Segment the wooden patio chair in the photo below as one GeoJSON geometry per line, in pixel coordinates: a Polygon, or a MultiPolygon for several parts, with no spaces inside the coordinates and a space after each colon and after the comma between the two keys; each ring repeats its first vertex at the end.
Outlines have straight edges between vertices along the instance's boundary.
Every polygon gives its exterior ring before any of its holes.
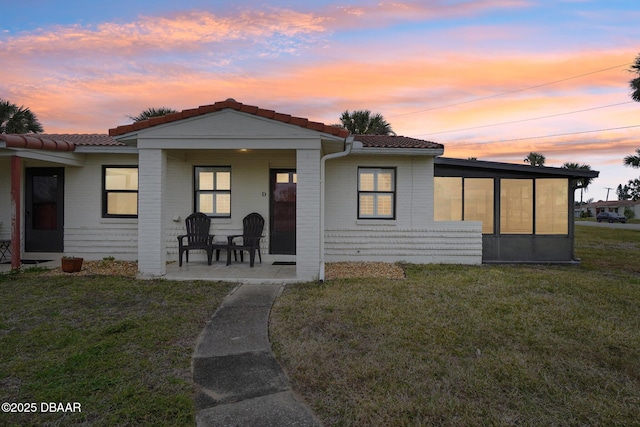
{"type": "Polygon", "coordinates": [[[243,220],[243,235],[234,235],[228,236],[227,266],[231,261],[231,252],[240,251],[241,262],[243,262],[243,252],[248,250],[250,261],[250,267],[254,266],[256,251],[257,253],[261,264],[262,262],[261,258],[260,243],[265,221],[263,217],[259,214],[254,212],[246,216],[243,220]],[[234,240],[242,237],[242,243],[236,243],[234,240]]]}
{"type": "Polygon", "coordinates": [[[213,241],[214,235],[209,234],[211,220],[205,213],[197,212],[188,216],[185,220],[186,234],[177,236],[179,243],[179,266],[182,266],[183,255],[186,251],[186,261],[189,262],[189,251],[194,250],[205,250],[207,254],[208,265],[212,265],[213,245],[213,241]]]}

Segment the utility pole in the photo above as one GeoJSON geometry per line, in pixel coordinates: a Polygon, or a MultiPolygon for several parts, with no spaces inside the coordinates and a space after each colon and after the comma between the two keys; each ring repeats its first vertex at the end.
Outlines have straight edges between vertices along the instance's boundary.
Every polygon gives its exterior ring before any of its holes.
{"type": "Polygon", "coordinates": [[[614,188],[609,187],[605,187],[606,190],[607,188],[607,192],[606,201],[608,201],[609,193],[610,190],[614,188]]]}

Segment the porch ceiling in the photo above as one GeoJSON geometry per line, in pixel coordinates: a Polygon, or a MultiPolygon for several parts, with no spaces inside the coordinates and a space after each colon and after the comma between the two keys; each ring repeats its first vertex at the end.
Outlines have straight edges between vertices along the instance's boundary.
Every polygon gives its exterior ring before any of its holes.
{"type": "Polygon", "coordinates": [[[83,166],[85,162],[85,155],[72,152],[65,152],[23,149],[13,148],[1,149],[4,147],[0,146],[0,157],[10,157],[14,156],[19,157],[28,161],[28,166],[47,166],[56,165],[79,166],[83,166]]]}

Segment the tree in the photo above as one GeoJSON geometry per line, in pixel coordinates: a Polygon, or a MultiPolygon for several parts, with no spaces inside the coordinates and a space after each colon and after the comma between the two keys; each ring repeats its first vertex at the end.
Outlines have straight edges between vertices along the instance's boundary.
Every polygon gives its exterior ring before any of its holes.
{"type": "Polygon", "coordinates": [[[372,115],[371,111],[367,110],[355,110],[350,113],[347,109],[340,118],[341,126],[347,129],[353,134],[359,134],[364,135],[368,134],[377,135],[389,135],[393,133],[391,126],[384,118],[381,114],[377,113],[372,115]]]}
{"type": "Polygon", "coordinates": [[[32,133],[40,133],[44,131],[35,114],[30,109],[23,106],[18,107],[17,105],[0,98],[0,133],[15,133],[19,134],[32,133]]]}
{"type": "Polygon", "coordinates": [[[630,166],[636,168],[640,168],[640,148],[636,150],[637,155],[629,155],[624,157],[624,165],[626,166],[630,166]]]}
{"type": "Polygon", "coordinates": [[[640,53],[629,71],[636,74],[638,77],[631,79],[629,83],[631,90],[631,97],[635,102],[640,102],[640,53]]]}
{"type": "Polygon", "coordinates": [[[640,200],[640,179],[635,179],[633,180],[629,180],[627,184],[623,186],[622,184],[618,185],[616,192],[618,196],[618,200],[640,200]]]}
{"type": "MultiPolygon", "coordinates": [[[[584,203],[583,202],[583,192],[587,192],[588,187],[592,183],[594,178],[578,178],[577,182],[581,192],[580,204],[584,203]]],[[[584,164],[580,164],[571,162],[567,162],[563,164],[562,168],[581,170],[590,171],[591,169],[590,165],[584,164]]]]}
{"type": "Polygon", "coordinates": [[[524,158],[524,163],[528,163],[532,166],[544,166],[545,161],[546,159],[544,155],[540,153],[535,152],[531,152],[528,156],[524,158]]]}
{"type": "Polygon", "coordinates": [[[162,116],[169,114],[178,112],[177,110],[167,107],[161,107],[159,108],[149,108],[140,113],[138,116],[129,116],[129,120],[130,119],[136,122],[147,120],[153,117],[157,117],[162,116]]]}

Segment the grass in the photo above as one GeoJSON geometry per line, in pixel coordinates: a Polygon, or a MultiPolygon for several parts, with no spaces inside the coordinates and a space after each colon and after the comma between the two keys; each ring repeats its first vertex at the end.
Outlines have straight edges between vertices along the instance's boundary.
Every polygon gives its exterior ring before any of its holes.
{"type": "Polygon", "coordinates": [[[32,414],[0,413],[0,425],[32,426],[55,425],[135,426],[142,425],[194,425],[195,421],[190,369],[190,361],[196,338],[230,288],[230,284],[199,282],[142,281],[120,277],[100,276],[77,277],[65,276],[43,276],[37,270],[23,273],[0,275],[0,361],[0,402],[26,403],[35,402],[40,412],[42,402],[80,402],[82,413],[36,413],[32,414]]]}
{"type": "Polygon", "coordinates": [[[292,286],[277,300],[271,315],[270,333],[275,353],[288,372],[295,388],[327,426],[638,426],[640,417],[640,231],[577,226],[576,252],[583,260],[580,266],[493,265],[473,266],[432,265],[426,266],[406,265],[407,280],[333,280],[322,285],[308,284],[292,286]]]}

